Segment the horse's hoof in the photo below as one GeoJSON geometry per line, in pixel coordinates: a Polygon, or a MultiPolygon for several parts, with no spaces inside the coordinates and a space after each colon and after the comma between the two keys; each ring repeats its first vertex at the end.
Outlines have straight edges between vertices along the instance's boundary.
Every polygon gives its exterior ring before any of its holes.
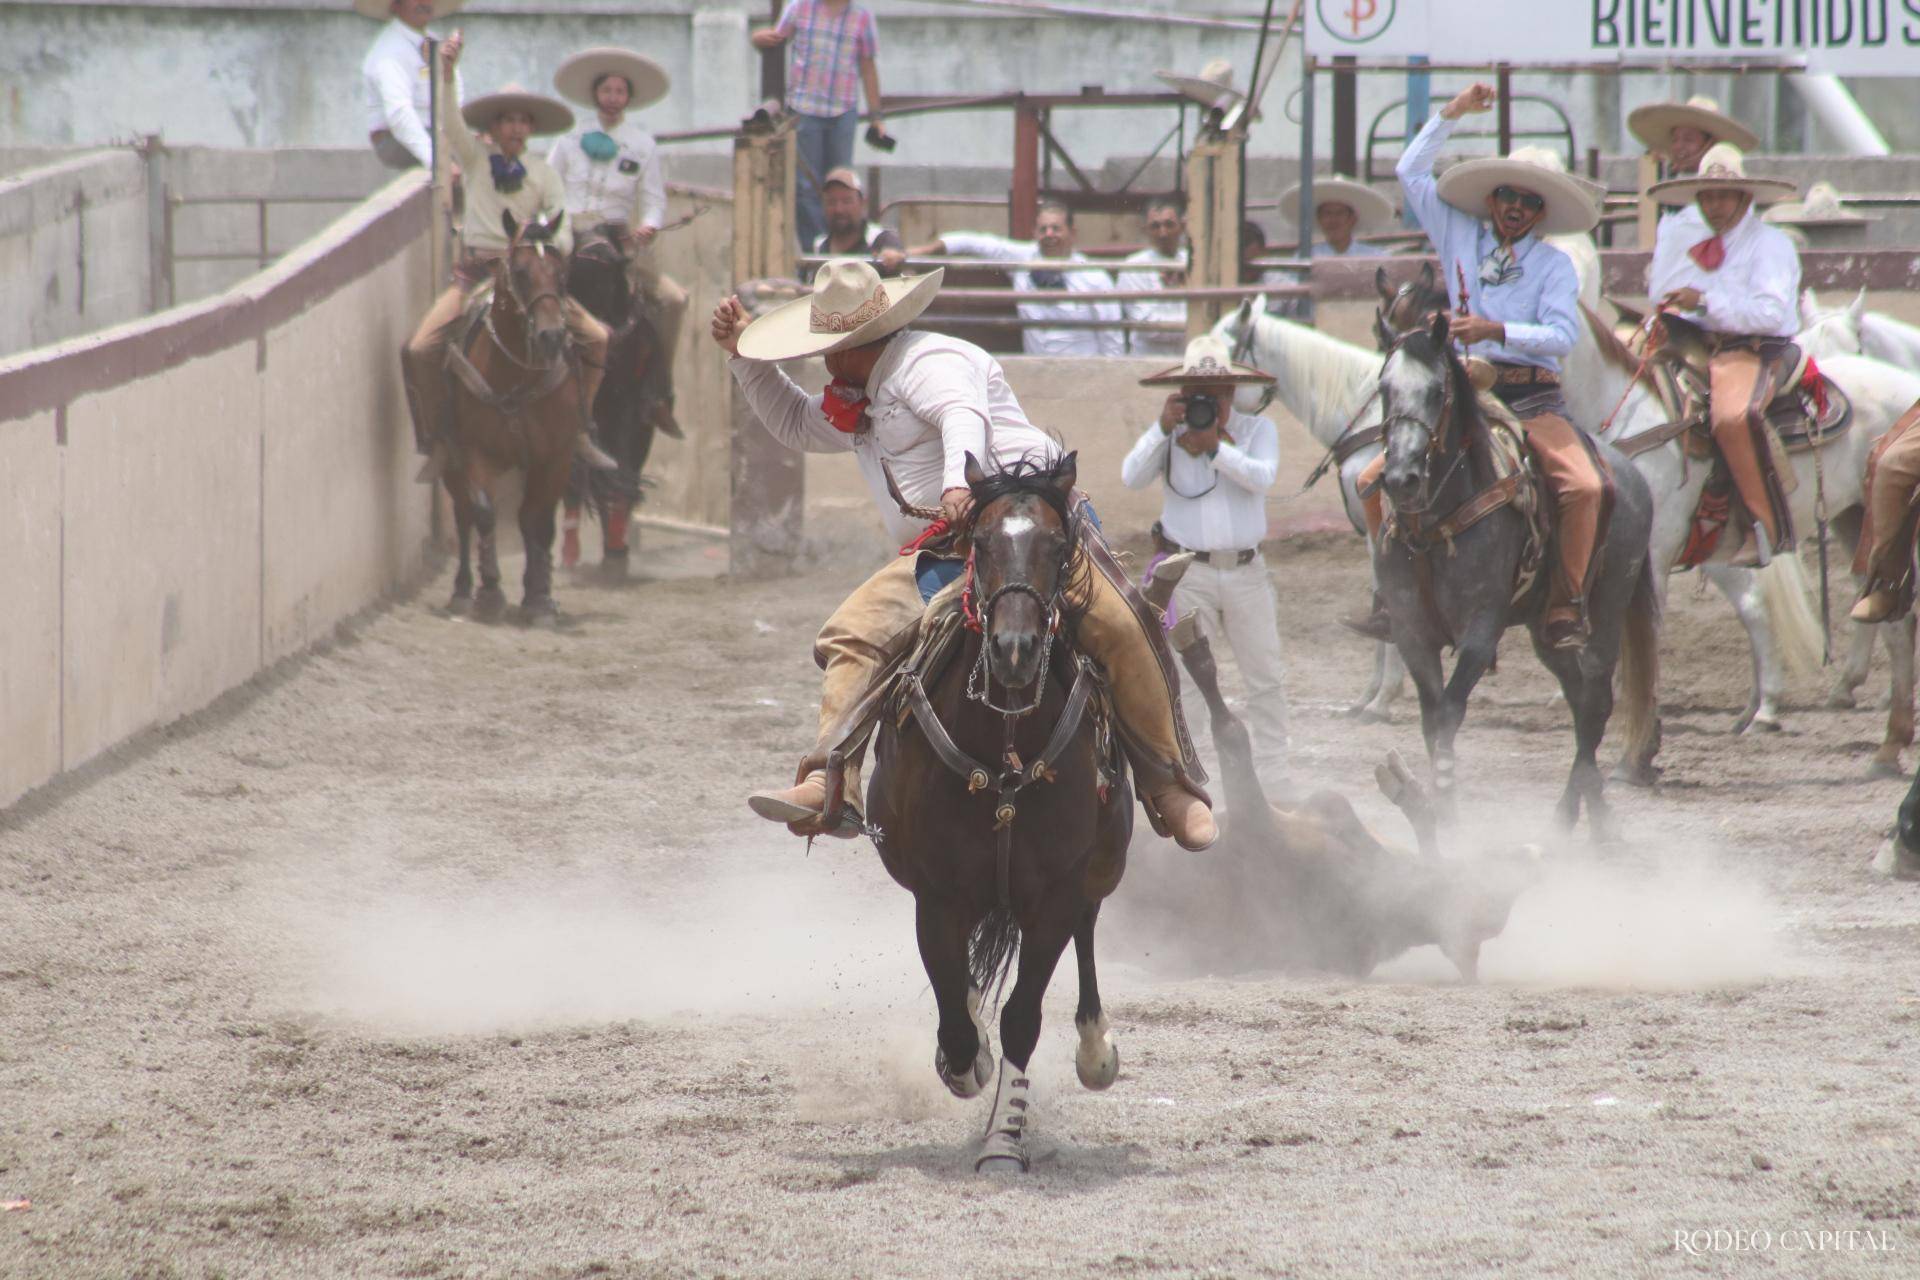
{"type": "Polygon", "coordinates": [[[520,609],[520,620],[523,625],[532,628],[551,629],[557,626],[557,609],[551,597],[525,601],[520,609]]]}
{"type": "Polygon", "coordinates": [[[626,550],[615,552],[606,552],[601,563],[598,567],[597,578],[602,585],[611,586],[623,586],[629,581],[629,555],[626,550]]]}
{"type": "Polygon", "coordinates": [[[1017,1176],[1026,1173],[1030,1167],[1024,1149],[1011,1154],[999,1152],[988,1153],[984,1151],[976,1160],[975,1169],[978,1174],[993,1176],[1017,1176]]]}
{"type": "Polygon", "coordinates": [[[1742,726],[1736,726],[1735,732],[1740,735],[1780,733],[1783,729],[1783,724],[1776,718],[1771,716],[1756,714],[1742,726]]]}
{"type": "Polygon", "coordinates": [[[1106,1018],[1102,1015],[1087,1024],[1076,1023],[1081,1038],[1075,1060],[1077,1076],[1084,1087],[1095,1092],[1110,1088],[1117,1078],[1119,1067],[1119,1053],[1110,1033],[1106,1018]]]}
{"type": "Polygon", "coordinates": [[[471,612],[473,603],[471,595],[455,594],[449,601],[446,607],[446,611],[449,615],[457,617],[465,617],[471,612]]]}
{"type": "Polygon", "coordinates": [[[1870,866],[1872,871],[1884,877],[1904,881],[1920,881],[1920,856],[1905,847],[1897,837],[1884,840],[1870,866]]]}
{"type": "Polygon", "coordinates": [[[1897,759],[1890,761],[1876,757],[1869,764],[1866,775],[1870,779],[1890,779],[1905,780],[1906,776],[1897,759]]]}
{"type": "Polygon", "coordinates": [[[1832,690],[1826,699],[1825,706],[1830,709],[1852,709],[1856,707],[1857,701],[1851,688],[1839,687],[1832,690]]]}
{"type": "Polygon", "coordinates": [[[498,589],[483,589],[474,597],[473,616],[478,620],[489,623],[497,622],[503,618],[507,609],[507,601],[503,592],[498,589]]]}
{"type": "Polygon", "coordinates": [[[1612,774],[1612,779],[1627,785],[1643,788],[1651,788],[1658,784],[1662,770],[1646,762],[1636,765],[1623,761],[1617,765],[1612,774]]]}
{"type": "Polygon", "coordinates": [[[1383,708],[1378,708],[1372,705],[1364,705],[1354,709],[1353,716],[1362,723],[1371,724],[1391,724],[1391,715],[1383,708]]]}

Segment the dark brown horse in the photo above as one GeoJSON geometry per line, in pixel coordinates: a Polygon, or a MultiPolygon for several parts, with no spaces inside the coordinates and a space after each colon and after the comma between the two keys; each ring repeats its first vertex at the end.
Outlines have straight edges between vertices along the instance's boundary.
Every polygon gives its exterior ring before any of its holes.
{"type": "Polygon", "coordinates": [[[569,262],[568,287],[572,296],[609,329],[607,368],[592,411],[598,442],[619,463],[615,471],[598,470],[576,459],[566,496],[562,565],[571,568],[579,560],[579,521],[582,510],[590,504],[602,527],[602,574],[608,581],[625,581],[629,559],[629,524],[632,508],[643,498],[643,472],[657,434],[683,438],[674,416],[671,356],[663,351],[650,299],[630,287],[626,255],[613,226],[601,226],[579,238],[569,262]]]}
{"type": "Polygon", "coordinates": [[[1101,900],[1120,882],[1132,823],[1132,794],[1101,708],[1098,671],[1069,648],[1094,570],[1078,546],[1085,514],[1073,507],[1074,457],[1050,466],[1020,465],[988,477],[969,455],[965,472],[973,494],[971,599],[981,630],[968,630],[955,658],[923,684],[917,674],[908,678],[909,721],[882,720],[868,810],[888,873],[915,896],[918,945],[940,1013],[935,1068],[950,1091],[963,1098],[975,1097],[993,1077],[993,1057],[979,1012],[982,993],[998,991],[1018,952],[1017,978],[1000,1016],[1003,1063],[978,1170],[1027,1168],[1028,1065],[1040,1031],[1042,995],[1069,940],[1075,947],[1079,971],[1078,1076],[1088,1088],[1105,1089],[1117,1075],[1118,1059],[1099,1000],[1093,938],[1101,900]]]}
{"type": "Polygon", "coordinates": [[[460,558],[450,608],[491,622],[503,616],[507,604],[501,588],[490,485],[515,469],[524,472],[525,486],[518,517],[526,554],[521,620],[534,625],[553,623],[557,614],[551,592],[551,556],[556,508],[571,476],[575,438],[583,423],[578,372],[569,351],[565,319],[566,260],[550,243],[565,214],[520,226],[510,213],[502,216],[510,247],[493,265],[492,295],[483,319],[449,350],[452,397],[451,460],[444,477],[454,510],[460,558]],[[469,542],[478,532],[481,587],[474,596],[469,542]]]}

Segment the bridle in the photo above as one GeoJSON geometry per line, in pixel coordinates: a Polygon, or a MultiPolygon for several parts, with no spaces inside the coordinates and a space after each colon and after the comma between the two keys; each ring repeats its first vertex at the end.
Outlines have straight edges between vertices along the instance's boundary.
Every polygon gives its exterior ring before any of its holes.
{"type": "MultiPolygon", "coordinates": [[[[1393,504],[1396,512],[1415,516],[1430,513],[1435,493],[1442,492],[1469,452],[1464,446],[1454,450],[1452,460],[1436,484],[1430,477],[1436,457],[1444,456],[1450,440],[1455,412],[1455,369],[1442,352],[1443,389],[1438,424],[1412,413],[1396,413],[1384,416],[1381,423],[1383,447],[1389,440],[1395,423],[1412,423],[1428,433],[1422,477],[1421,501],[1416,505],[1403,505],[1396,500],[1393,504]]],[[[1398,335],[1386,353],[1389,358],[1414,335],[1426,330],[1417,328],[1398,335]]]]}
{"type": "Polygon", "coordinates": [[[976,623],[982,637],[981,651],[969,675],[966,696],[1008,719],[1008,734],[1012,733],[1012,721],[1034,712],[1044,697],[1054,641],[1061,627],[1073,553],[1077,544],[1075,516],[1049,502],[1062,520],[1062,548],[1056,567],[1054,591],[1045,596],[1028,581],[1006,582],[987,595],[974,613],[971,595],[975,572],[974,552],[970,552],[967,568],[966,605],[970,621],[976,623]],[[1024,705],[1002,706],[992,701],[989,655],[993,610],[1000,601],[1019,594],[1033,599],[1041,611],[1043,636],[1039,667],[1031,688],[1031,698],[1024,705]]]}
{"type": "MultiPolygon", "coordinates": [[[[1258,369],[1251,359],[1256,337],[1258,316],[1249,300],[1245,305],[1246,322],[1231,349],[1231,362],[1258,369]]],[[[1256,415],[1264,412],[1271,404],[1277,393],[1277,381],[1268,383],[1262,390],[1259,400],[1251,412],[1256,415]]]]}
{"type": "MultiPolygon", "coordinates": [[[[500,278],[496,284],[496,292],[503,285],[506,297],[529,323],[523,342],[525,358],[515,353],[500,336],[495,325],[493,307],[488,307],[485,316],[485,329],[496,347],[511,361],[526,370],[539,371],[549,366],[534,359],[531,320],[534,307],[549,298],[564,306],[566,299],[564,285],[539,292],[530,299],[522,298],[515,280],[512,258],[514,251],[527,247],[542,257],[557,252],[544,240],[523,241],[516,239],[509,247],[500,278]]],[[[556,274],[556,278],[564,281],[564,272],[556,274]]]]}

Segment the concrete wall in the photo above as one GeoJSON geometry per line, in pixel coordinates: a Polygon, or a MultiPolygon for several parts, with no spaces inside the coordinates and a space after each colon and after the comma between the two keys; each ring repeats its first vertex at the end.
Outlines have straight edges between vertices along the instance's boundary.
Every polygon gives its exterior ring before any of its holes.
{"type": "Polygon", "coordinates": [[[425,561],[431,507],[425,490],[409,483],[413,458],[394,353],[430,297],[424,188],[416,177],[399,179],[273,268],[212,299],[0,362],[0,555],[9,566],[9,605],[0,623],[0,805],[142,731],[197,709],[418,575],[425,561]]]}
{"type": "Polygon", "coordinates": [[[18,172],[0,181],[0,342],[0,357],[144,315],[150,290],[147,190],[144,162],[131,151],[93,153],[18,172]]]}
{"type": "Polygon", "coordinates": [[[729,400],[731,381],[723,356],[708,337],[708,320],[717,302],[732,289],[733,204],[729,195],[709,192],[694,196],[674,193],[670,198],[669,223],[699,211],[690,223],[662,232],[655,254],[662,269],[691,293],[686,326],[675,361],[676,414],[686,436],[681,442],[658,436],[645,473],[655,482],[646,492],[642,514],[725,528],[729,518],[729,400]]]}
{"type": "MultiPolygon", "coordinates": [[[[0,118],[0,143],[99,143],[157,132],[177,142],[225,146],[358,145],[364,140],[357,68],[376,27],[340,5],[309,0],[191,3],[186,0],[26,0],[0,9],[0,118]]],[[[1254,32],[1160,26],[887,0],[869,0],[880,19],[883,83],[893,93],[1074,92],[1094,83],[1112,90],[1160,90],[1155,68],[1196,69],[1212,56],[1232,59],[1244,83],[1257,38],[1254,32]]],[[[613,43],[645,50],[673,74],[677,92],[644,115],[650,128],[672,130],[727,124],[752,105],[758,90],[758,62],[744,35],[772,12],[769,0],[472,0],[453,23],[469,33],[468,91],[485,92],[509,79],[544,88],[560,58],[584,45],[613,43]]],[[[1795,94],[1781,92],[1776,79],[1637,74],[1629,77],[1516,76],[1516,91],[1548,95],[1573,118],[1580,145],[1619,150],[1625,111],[1651,98],[1709,92],[1761,127],[1775,150],[1819,149],[1821,138],[1807,136],[1795,94]]],[[[1004,164],[1011,139],[1011,118],[1001,112],[945,115],[900,122],[901,162],[953,166],[1004,164]]],[[[1148,153],[1172,122],[1167,111],[1063,112],[1056,134],[1083,163],[1148,153]]],[[[1896,149],[1920,150],[1920,78],[1861,82],[1868,108],[1896,149]]],[[[1254,154],[1297,155],[1298,131],[1291,104],[1299,82],[1297,53],[1274,80],[1267,114],[1253,135],[1254,154]]],[[[1364,76],[1358,96],[1361,130],[1405,92],[1400,75],[1364,76]]],[[[1224,0],[1204,6],[1205,14],[1256,21],[1265,6],[1257,0],[1224,0]]],[[[1129,11],[1193,14],[1191,0],[1126,0],[1129,11]]],[[[1330,89],[1321,85],[1322,154],[1330,136],[1330,89]]],[[[1466,77],[1437,75],[1434,93],[1452,92],[1466,77]]],[[[1522,106],[1519,127],[1549,118],[1541,108],[1522,106]]]]}

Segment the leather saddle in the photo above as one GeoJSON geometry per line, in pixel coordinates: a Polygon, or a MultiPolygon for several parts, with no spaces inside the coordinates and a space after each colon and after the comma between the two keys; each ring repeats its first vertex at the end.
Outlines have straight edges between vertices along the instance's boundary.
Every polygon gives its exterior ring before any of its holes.
{"type": "MultiPolygon", "coordinates": [[[[1776,370],[1778,391],[1763,411],[1768,427],[1784,452],[1807,451],[1842,434],[1852,425],[1852,403],[1841,388],[1819,371],[1811,356],[1795,344],[1793,365],[1776,370]]],[[[1683,318],[1667,315],[1660,318],[1666,336],[1650,366],[1677,421],[1688,422],[1687,446],[1691,455],[1699,459],[1713,456],[1709,419],[1709,362],[1720,349],[1716,335],[1683,318]]]]}

